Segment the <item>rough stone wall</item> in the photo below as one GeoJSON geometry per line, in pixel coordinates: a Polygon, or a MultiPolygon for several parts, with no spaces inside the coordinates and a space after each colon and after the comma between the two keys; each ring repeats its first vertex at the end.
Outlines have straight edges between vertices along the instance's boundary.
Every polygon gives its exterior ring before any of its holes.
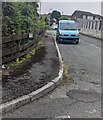
{"type": "Polygon", "coordinates": [[[103,24],[103,20],[95,20],[83,19],[79,19],[78,24],[78,25],[81,29],[80,33],[81,31],[81,33],[89,35],[94,37],[101,38],[102,36],[101,32],[102,33],[103,24]]]}

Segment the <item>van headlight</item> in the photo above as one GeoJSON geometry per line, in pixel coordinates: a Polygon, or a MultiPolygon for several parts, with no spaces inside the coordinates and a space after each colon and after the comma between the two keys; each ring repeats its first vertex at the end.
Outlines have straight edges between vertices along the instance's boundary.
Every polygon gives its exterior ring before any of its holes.
{"type": "Polygon", "coordinates": [[[64,34],[62,32],[58,32],[60,33],[58,34],[63,36],[64,34]]]}
{"type": "Polygon", "coordinates": [[[79,36],[79,33],[74,34],[77,36],[79,36]]]}

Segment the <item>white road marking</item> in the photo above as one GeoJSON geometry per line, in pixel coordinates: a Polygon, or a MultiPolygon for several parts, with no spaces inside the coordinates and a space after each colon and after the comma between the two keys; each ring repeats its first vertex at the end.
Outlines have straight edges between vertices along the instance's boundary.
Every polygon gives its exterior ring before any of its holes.
{"type": "Polygon", "coordinates": [[[89,44],[92,46],[93,46],[98,49],[102,49],[93,44],[89,44]]]}
{"type": "Polygon", "coordinates": [[[68,115],[64,115],[62,116],[58,116],[54,118],[62,118],[62,119],[66,118],[70,118],[70,116],[68,115]]]}

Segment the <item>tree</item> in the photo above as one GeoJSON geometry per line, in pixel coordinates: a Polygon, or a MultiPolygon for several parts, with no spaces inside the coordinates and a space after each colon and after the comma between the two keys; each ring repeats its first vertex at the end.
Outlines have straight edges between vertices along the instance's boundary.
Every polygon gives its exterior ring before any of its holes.
{"type": "Polygon", "coordinates": [[[62,16],[58,19],[61,20],[69,20],[70,18],[66,16],[62,16]]]}
{"type": "Polygon", "coordinates": [[[51,19],[55,18],[57,20],[61,17],[61,13],[58,11],[54,10],[51,14],[51,19]]]}
{"type": "Polygon", "coordinates": [[[8,34],[13,34],[14,25],[12,24],[14,24],[14,20],[15,14],[13,4],[8,2],[7,4],[7,2],[3,2],[2,5],[2,10],[3,14],[2,21],[2,35],[5,36],[10,35],[8,34]]]}
{"type": "Polygon", "coordinates": [[[38,5],[37,2],[3,2],[2,5],[2,16],[3,14],[2,21],[2,36],[6,36],[19,34],[23,33],[32,32],[36,31],[37,28],[38,18],[39,20],[37,10],[38,5]]]}

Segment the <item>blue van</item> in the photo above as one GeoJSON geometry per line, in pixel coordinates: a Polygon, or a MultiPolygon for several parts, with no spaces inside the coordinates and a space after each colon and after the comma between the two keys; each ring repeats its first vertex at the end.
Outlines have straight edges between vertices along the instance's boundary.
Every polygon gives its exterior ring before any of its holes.
{"type": "Polygon", "coordinates": [[[77,26],[77,23],[75,21],[71,20],[60,20],[58,24],[57,32],[56,33],[56,38],[57,42],[60,42],[58,43],[62,42],[66,42],[67,44],[67,42],[70,43],[74,43],[78,44],[79,42],[79,30],[77,26]]]}

